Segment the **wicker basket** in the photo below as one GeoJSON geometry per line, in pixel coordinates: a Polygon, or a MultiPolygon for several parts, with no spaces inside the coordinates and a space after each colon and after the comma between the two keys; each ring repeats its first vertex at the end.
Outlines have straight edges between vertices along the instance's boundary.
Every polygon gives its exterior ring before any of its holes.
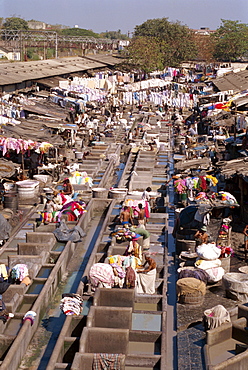
{"type": "Polygon", "coordinates": [[[179,303],[184,304],[195,306],[199,306],[202,305],[204,298],[204,294],[203,296],[201,292],[197,292],[197,291],[191,294],[183,295],[181,295],[179,297],[179,303]]]}

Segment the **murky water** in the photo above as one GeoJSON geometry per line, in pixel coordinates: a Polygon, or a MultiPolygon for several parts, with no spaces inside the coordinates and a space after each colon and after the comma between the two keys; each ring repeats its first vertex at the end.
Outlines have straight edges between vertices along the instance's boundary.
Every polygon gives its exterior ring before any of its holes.
{"type": "Polygon", "coordinates": [[[0,253],[0,258],[3,259],[7,259],[9,255],[17,255],[17,249],[16,251],[6,250],[1,254],[0,253]]]}
{"type": "Polygon", "coordinates": [[[9,319],[8,325],[6,329],[6,334],[8,334],[10,336],[16,336],[19,331],[22,325],[22,320],[20,319],[10,318],[12,319],[9,319]]]}
{"type": "Polygon", "coordinates": [[[120,209],[119,208],[117,209],[118,208],[113,208],[112,213],[111,211],[111,215],[119,215],[120,213],[120,209]]]}
{"type": "Polygon", "coordinates": [[[28,288],[27,294],[39,294],[41,291],[44,285],[44,283],[33,282],[29,289],[28,288]]]}
{"type": "Polygon", "coordinates": [[[157,303],[139,303],[135,302],[134,305],[134,310],[151,311],[158,311],[157,303]]]}
{"type": "Polygon", "coordinates": [[[138,342],[130,341],[128,345],[128,354],[145,354],[150,355],[159,354],[161,353],[155,353],[155,343],[151,342],[138,342]]]}
{"type": "Polygon", "coordinates": [[[59,252],[63,251],[64,247],[65,247],[65,243],[60,242],[56,242],[53,247],[52,250],[55,251],[59,252]]]}
{"type": "Polygon", "coordinates": [[[52,268],[53,267],[42,267],[39,272],[37,276],[39,278],[48,278],[49,274],[50,275],[52,268]]]}
{"type": "Polygon", "coordinates": [[[19,243],[23,243],[25,241],[22,239],[16,239],[12,240],[9,244],[7,249],[10,248],[17,248],[17,246],[19,243]]]}
{"type": "Polygon", "coordinates": [[[164,185],[164,182],[162,182],[152,181],[152,185],[154,185],[159,186],[164,185]]]}
{"type": "Polygon", "coordinates": [[[159,314],[154,314],[146,313],[148,314],[140,313],[133,313],[132,316],[132,330],[137,330],[156,331],[161,331],[161,315],[159,314]]]}
{"type": "Polygon", "coordinates": [[[156,181],[154,182],[161,181],[166,181],[166,176],[162,176],[164,177],[153,177],[152,181],[156,181]]]}
{"type": "Polygon", "coordinates": [[[30,303],[25,303],[21,304],[19,308],[17,310],[18,313],[24,313],[28,312],[31,308],[33,304],[34,303],[32,303],[28,302],[30,303]]]}
{"type": "Polygon", "coordinates": [[[86,301],[84,301],[83,304],[83,309],[81,315],[88,315],[90,308],[93,303],[92,301],[88,300],[86,301]]]}

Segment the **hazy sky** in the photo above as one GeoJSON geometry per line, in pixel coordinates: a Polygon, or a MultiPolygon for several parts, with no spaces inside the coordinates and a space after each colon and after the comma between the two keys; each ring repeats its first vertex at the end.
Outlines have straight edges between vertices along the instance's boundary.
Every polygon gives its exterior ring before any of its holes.
{"type": "Polygon", "coordinates": [[[237,20],[248,24],[248,0],[0,0],[0,16],[5,18],[15,16],[28,20],[32,19],[42,21],[51,24],[61,24],[72,27],[77,24],[80,28],[91,29],[97,33],[107,31],[120,29],[122,33],[132,32],[135,26],[143,23],[148,19],[167,17],[171,21],[179,21],[193,29],[197,29],[201,27],[208,27],[211,29],[215,29],[219,27],[221,23],[221,19],[237,20]]]}

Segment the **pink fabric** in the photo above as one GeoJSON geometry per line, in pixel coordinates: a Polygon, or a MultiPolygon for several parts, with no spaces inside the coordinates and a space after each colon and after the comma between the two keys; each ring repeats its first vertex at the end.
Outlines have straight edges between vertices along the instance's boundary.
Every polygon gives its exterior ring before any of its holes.
{"type": "Polygon", "coordinates": [[[108,264],[102,263],[95,263],[91,268],[89,274],[90,280],[93,287],[98,287],[99,283],[102,283],[104,287],[108,287],[110,288],[114,286],[114,275],[112,266],[108,264]]]}

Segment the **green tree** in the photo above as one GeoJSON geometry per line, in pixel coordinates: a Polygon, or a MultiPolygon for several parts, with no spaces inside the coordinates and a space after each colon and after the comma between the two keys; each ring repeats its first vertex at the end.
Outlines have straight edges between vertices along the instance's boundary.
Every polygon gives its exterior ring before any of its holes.
{"type": "MultiPolygon", "coordinates": [[[[134,39],[141,37],[145,37],[146,40],[149,41],[149,49],[152,55],[155,59],[154,63],[163,68],[167,66],[177,67],[184,61],[194,58],[196,54],[196,46],[194,41],[193,32],[187,27],[178,22],[169,22],[167,18],[163,18],[157,19],[148,20],[142,24],[135,27],[134,35],[134,39]]],[[[136,60],[135,49],[131,47],[132,43],[128,49],[130,60],[136,60]]],[[[148,53],[146,53],[146,57],[148,58],[148,53]]]]}
{"type": "Polygon", "coordinates": [[[119,31],[110,31],[102,32],[100,35],[101,38],[106,38],[114,40],[128,40],[129,38],[126,34],[122,34],[121,31],[122,30],[117,30],[119,31]]]}
{"type": "Polygon", "coordinates": [[[11,18],[6,18],[4,24],[3,23],[3,28],[7,29],[18,30],[27,30],[29,29],[27,21],[24,20],[24,19],[16,17],[9,17],[11,18]]]}
{"type": "Polygon", "coordinates": [[[212,37],[209,35],[194,34],[196,35],[194,37],[197,50],[197,60],[204,61],[208,63],[213,62],[215,59],[213,55],[214,51],[214,45],[212,37]]]}
{"type": "Polygon", "coordinates": [[[149,73],[155,70],[161,70],[163,67],[163,59],[162,55],[160,51],[160,47],[159,42],[157,42],[156,38],[152,37],[142,36],[137,36],[131,40],[129,47],[128,45],[129,59],[129,65],[131,69],[136,68],[146,73],[149,73]]]}
{"type": "Polygon", "coordinates": [[[217,60],[230,62],[241,59],[247,54],[248,48],[248,25],[237,21],[226,20],[222,19],[221,21],[222,23],[221,25],[212,36],[214,44],[214,56],[217,60]]]}
{"type": "Polygon", "coordinates": [[[91,30],[89,30],[78,28],[70,28],[68,29],[64,29],[61,31],[62,35],[73,36],[86,36],[90,37],[99,38],[99,34],[95,33],[91,30]]]}

